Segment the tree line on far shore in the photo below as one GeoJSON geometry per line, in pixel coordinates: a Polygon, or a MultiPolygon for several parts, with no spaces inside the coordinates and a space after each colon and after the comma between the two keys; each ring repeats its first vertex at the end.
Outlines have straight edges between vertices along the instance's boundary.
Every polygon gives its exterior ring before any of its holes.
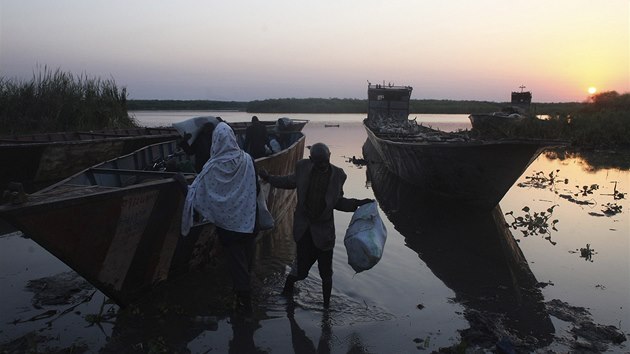
{"type": "MultiPolygon", "coordinates": [[[[127,106],[129,110],[216,110],[241,111],[253,113],[367,113],[367,99],[311,98],[283,98],[278,99],[257,100],[248,102],[201,100],[128,100],[127,106]]],[[[410,112],[418,114],[470,114],[500,111],[509,102],[501,102],[462,100],[411,99],[410,104],[410,112]]],[[[575,101],[566,103],[534,103],[533,107],[536,113],[548,115],[566,113],[574,111],[584,104],[575,101]]]]}

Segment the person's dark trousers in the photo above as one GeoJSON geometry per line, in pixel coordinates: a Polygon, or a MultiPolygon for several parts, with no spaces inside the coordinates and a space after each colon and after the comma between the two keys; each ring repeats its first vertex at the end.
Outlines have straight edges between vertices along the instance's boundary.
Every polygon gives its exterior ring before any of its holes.
{"type": "Polygon", "coordinates": [[[251,287],[250,280],[255,248],[255,234],[251,233],[243,233],[227,230],[217,227],[217,232],[224,249],[228,257],[228,264],[232,279],[234,289],[237,299],[237,306],[243,306],[244,312],[251,312],[251,287]]]}
{"type": "Polygon", "coordinates": [[[295,268],[287,277],[283,291],[283,294],[288,295],[292,293],[294,283],[307,277],[312,266],[317,260],[320,277],[322,281],[322,286],[324,302],[324,306],[328,307],[330,297],[332,288],[332,278],[333,272],[332,267],[333,249],[327,250],[326,251],[319,249],[314,245],[310,231],[307,231],[297,243],[296,267],[297,271],[295,275],[295,268]]]}

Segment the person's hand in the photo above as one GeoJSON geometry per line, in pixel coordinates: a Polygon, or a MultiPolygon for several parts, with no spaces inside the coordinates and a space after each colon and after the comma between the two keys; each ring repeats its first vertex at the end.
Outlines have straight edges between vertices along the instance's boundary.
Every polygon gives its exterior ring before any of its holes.
{"type": "Polygon", "coordinates": [[[188,140],[193,136],[190,133],[184,132],[184,135],[179,138],[177,142],[179,146],[185,145],[188,144],[188,140]]]}
{"type": "Polygon", "coordinates": [[[260,171],[258,173],[260,177],[263,181],[268,182],[269,176],[268,172],[264,169],[260,169],[260,171]]]}

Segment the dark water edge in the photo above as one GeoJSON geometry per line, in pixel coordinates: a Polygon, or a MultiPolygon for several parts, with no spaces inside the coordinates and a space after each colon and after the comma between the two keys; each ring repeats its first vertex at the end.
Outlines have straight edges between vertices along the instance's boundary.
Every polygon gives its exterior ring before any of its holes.
{"type": "MultiPolygon", "coordinates": [[[[337,128],[309,127],[307,144],[326,140],[333,151],[333,163],[344,168],[348,176],[345,195],[360,198],[377,198],[390,235],[381,262],[371,270],[355,275],[346,263],[343,233],[351,215],[346,213],[335,214],[338,238],[334,258],[335,280],[330,311],[324,311],[321,296],[321,285],[315,266],[307,279],[300,283],[293,303],[278,295],[293,255],[293,244],[288,235],[275,235],[260,247],[256,267],[254,317],[250,319],[232,315],[229,276],[223,264],[215,264],[163,286],[141,302],[124,309],[108,302],[102,294],[68,274],[69,269],[33,242],[16,233],[0,236],[0,262],[1,300],[0,351],[5,352],[207,352],[292,352],[375,353],[453,351],[467,347],[493,351],[514,349],[520,352],[628,352],[627,341],[616,345],[620,338],[611,326],[624,329],[630,321],[602,321],[589,314],[589,307],[559,290],[577,274],[562,263],[555,263],[560,276],[547,277],[543,255],[552,251],[577,260],[587,273],[610,257],[592,235],[570,235],[588,240],[598,252],[591,267],[585,266],[579,256],[558,251],[568,243],[557,234],[553,235],[559,246],[531,247],[544,243],[544,239],[517,237],[517,230],[505,230],[506,211],[518,212],[523,205],[535,206],[525,197],[504,200],[499,211],[483,215],[447,206],[439,208],[375,168],[354,165],[346,160],[352,156],[361,157],[365,139],[359,127],[337,128]],[[60,282],[71,296],[36,296],[38,284],[47,284],[40,293],[50,295],[53,285],[60,282]],[[57,281],[39,282],[27,289],[29,281],[55,275],[57,281]],[[473,242],[477,238],[494,234],[495,239],[473,242]],[[511,232],[520,242],[508,242],[507,232],[511,232]],[[465,243],[458,242],[461,235],[469,237],[465,243]]],[[[569,209],[580,218],[602,222],[613,236],[619,235],[610,228],[627,230],[614,223],[613,218],[589,217],[588,210],[561,200],[557,213],[569,209]]],[[[597,279],[609,288],[600,290],[601,296],[616,292],[617,284],[597,279]]],[[[570,222],[560,214],[559,232],[568,231],[570,222]]],[[[584,177],[568,175],[568,167],[559,165],[572,183],[584,177]]],[[[618,219],[626,222],[628,204],[626,199],[620,202],[626,208],[618,219]]],[[[552,199],[553,193],[540,193],[545,199],[552,199]]],[[[538,196],[539,191],[531,189],[525,194],[538,196]]],[[[609,305],[612,312],[619,303],[613,300],[609,305]]]]}

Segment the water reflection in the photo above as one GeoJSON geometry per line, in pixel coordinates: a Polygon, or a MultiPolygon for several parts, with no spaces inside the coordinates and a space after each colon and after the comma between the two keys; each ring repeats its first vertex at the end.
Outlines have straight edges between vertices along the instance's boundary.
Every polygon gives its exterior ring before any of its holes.
{"type": "Polygon", "coordinates": [[[321,328],[321,333],[317,348],[311,339],[307,336],[305,331],[300,327],[295,318],[295,301],[288,301],[286,310],[291,329],[291,336],[293,349],[295,353],[330,353],[331,351],[332,329],[329,311],[324,311],[322,315],[321,328]]]}
{"type": "Polygon", "coordinates": [[[256,346],[254,342],[254,333],[260,326],[258,322],[249,318],[233,318],[231,322],[232,324],[233,337],[229,342],[229,353],[241,354],[242,353],[266,353],[268,352],[256,346]]]}
{"type": "Polygon", "coordinates": [[[588,171],[594,171],[606,169],[611,169],[630,170],[630,155],[627,150],[615,151],[590,150],[576,151],[561,149],[545,150],[544,155],[551,160],[557,159],[561,161],[569,159],[580,159],[585,162],[584,168],[588,171]]]}
{"type": "Polygon", "coordinates": [[[530,349],[534,347],[539,348],[552,342],[554,328],[545,308],[541,292],[524,256],[507,227],[503,213],[498,206],[489,212],[463,209],[451,203],[439,201],[418,193],[417,189],[392,175],[379,160],[367,141],[363,148],[365,157],[368,161],[367,176],[376,197],[381,207],[398,232],[405,237],[406,245],[415,251],[437,277],[456,293],[455,300],[465,307],[464,315],[472,327],[461,332],[464,340],[478,344],[489,343],[493,345],[508,336],[512,344],[530,349]]]}

